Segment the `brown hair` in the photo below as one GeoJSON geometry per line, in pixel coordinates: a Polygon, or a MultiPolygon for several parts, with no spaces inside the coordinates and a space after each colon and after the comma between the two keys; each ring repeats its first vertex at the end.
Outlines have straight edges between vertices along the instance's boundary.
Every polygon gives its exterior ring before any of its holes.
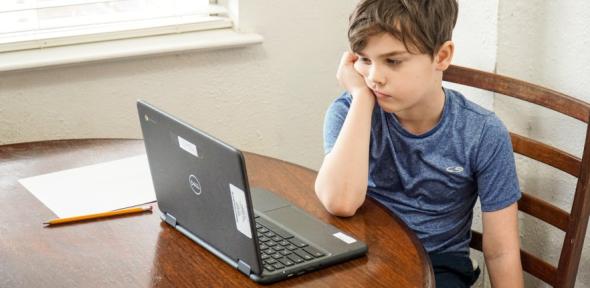
{"type": "Polygon", "coordinates": [[[403,43],[408,52],[416,54],[429,54],[432,58],[444,42],[451,40],[453,29],[456,23],[458,11],[458,4],[456,0],[361,0],[350,16],[349,21],[348,35],[350,46],[353,52],[359,52],[365,48],[369,37],[385,32],[390,34],[403,43]]]}

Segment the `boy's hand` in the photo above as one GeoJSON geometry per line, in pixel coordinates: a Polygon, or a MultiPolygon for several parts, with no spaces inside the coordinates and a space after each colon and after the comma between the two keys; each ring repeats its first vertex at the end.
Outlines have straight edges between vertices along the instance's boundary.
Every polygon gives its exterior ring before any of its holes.
{"type": "Polygon", "coordinates": [[[355,62],[359,58],[354,54],[348,51],[343,54],[336,76],[340,85],[349,92],[354,95],[360,95],[360,91],[367,90],[372,94],[366,84],[362,75],[358,73],[354,67],[355,62]]]}

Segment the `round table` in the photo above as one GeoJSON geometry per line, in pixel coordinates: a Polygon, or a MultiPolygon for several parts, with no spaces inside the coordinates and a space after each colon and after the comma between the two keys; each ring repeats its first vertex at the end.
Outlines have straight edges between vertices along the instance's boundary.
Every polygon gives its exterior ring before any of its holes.
{"type": "MultiPolygon", "coordinates": [[[[251,287],[260,286],[160,220],[157,205],[152,213],[132,215],[46,228],[41,223],[56,216],[20,184],[17,179],[143,154],[145,150],[141,140],[106,139],[64,140],[5,145],[0,147],[0,287],[239,287],[251,287]]],[[[370,252],[363,257],[273,284],[278,287],[434,287],[434,276],[428,256],[414,234],[396,217],[375,201],[368,198],[353,218],[335,217],[326,212],[315,195],[313,188],[316,172],[300,166],[257,154],[244,153],[251,187],[262,187],[281,195],[316,217],[367,243],[370,252]]]]}

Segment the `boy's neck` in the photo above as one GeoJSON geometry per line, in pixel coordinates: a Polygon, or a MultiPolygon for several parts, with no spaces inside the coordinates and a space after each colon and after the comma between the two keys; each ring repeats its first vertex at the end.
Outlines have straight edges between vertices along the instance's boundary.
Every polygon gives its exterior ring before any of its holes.
{"type": "Polygon", "coordinates": [[[441,119],[444,108],[445,100],[445,93],[441,86],[432,93],[432,96],[425,98],[420,102],[413,109],[396,113],[396,117],[404,129],[415,135],[421,135],[433,129],[441,119]]]}

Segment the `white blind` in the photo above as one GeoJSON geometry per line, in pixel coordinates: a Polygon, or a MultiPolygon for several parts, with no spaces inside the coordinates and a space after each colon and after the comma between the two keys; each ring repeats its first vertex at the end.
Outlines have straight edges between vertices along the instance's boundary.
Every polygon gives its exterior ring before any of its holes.
{"type": "Polygon", "coordinates": [[[0,0],[0,52],[56,46],[98,41],[163,34],[176,33],[199,30],[231,27],[231,21],[226,17],[227,13],[223,7],[209,4],[209,0],[0,0]]]}

